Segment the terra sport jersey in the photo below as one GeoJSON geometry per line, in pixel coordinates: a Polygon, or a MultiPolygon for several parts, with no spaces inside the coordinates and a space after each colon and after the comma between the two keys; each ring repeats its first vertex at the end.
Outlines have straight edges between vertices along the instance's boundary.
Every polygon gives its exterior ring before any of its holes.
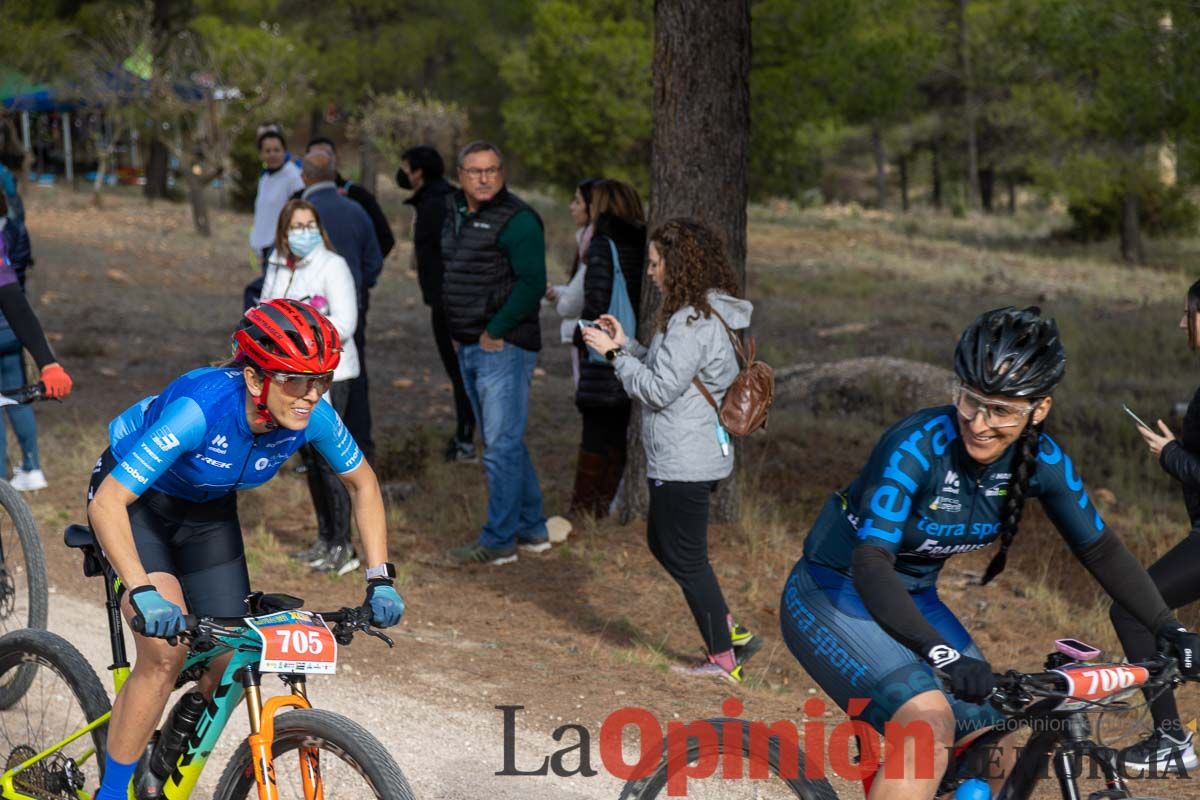
{"type": "Polygon", "coordinates": [[[200,368],[175,379],[160,395],[148,397],[130,407],[109,424],[109,443],[117,464],[111,475],[139,497],[150,486],[164,494],[194,502],[205,502],[235,491],[257,487],[270,480],[284,462],[304,444],[311,442],[339,475],[355,470],[364,456],[332,406],[325,399],[314,406],[307,429],[296,431],[280,427],[259,435],[253,434],[246,416],[245,385],[241,368],[200,368]]]}
{"type": "MultiPolygon", "coordinates": [[[[1010,447],[998,461],[982,466],[969,457],[960,439],[958,414],[952,405],[922,410],[892,426],[878,442],[861,474],[843,491],[834,494],[825,505],[803,545],[807,561],[848,575],[855,546],[870,543],[895,555],[895,568],[910,593],[934,586],[946,557],[986,547],[1000,535],[1000,515],[1012,478],[1011,465],[1016,447],[1010,447]]],[[[1092,503],[1073,461],[1052,437],[1042,432],[1037,463],[1029,483],[1028,497],[1037,497],[1056,528],[1074,550],[1098,540],[1106,525],[1092,503]]]]}

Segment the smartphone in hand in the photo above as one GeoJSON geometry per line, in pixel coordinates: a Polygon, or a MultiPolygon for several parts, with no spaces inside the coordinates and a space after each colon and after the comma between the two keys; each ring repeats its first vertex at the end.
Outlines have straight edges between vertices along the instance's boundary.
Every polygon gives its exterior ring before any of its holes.
{"type": "Polygon", "coordinates": [[[1127,405],[1123,404],[1122,407],[1125,412],[1139,425],[1149,430],[1154,430],[1130,409],[1127,405]]]}
{"type": "Polygon", "coordinates": [[[597,321],[578,319],[578,325],[581,330],[591,328],[603,330],[603,328],[597,321]]]}

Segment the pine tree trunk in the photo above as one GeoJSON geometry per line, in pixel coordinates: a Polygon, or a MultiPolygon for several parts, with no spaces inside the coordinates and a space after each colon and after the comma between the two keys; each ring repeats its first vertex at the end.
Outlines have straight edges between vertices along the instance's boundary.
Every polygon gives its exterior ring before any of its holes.
{"type": "Polygon", "coordinates": [[[145,171],[144,195],[148,198],[163,198],[167,197],[168,181],[169,152],[167,147],[159,138],[155,137],[150,141],[149,150],[145,171]]]}
{"type": "MultiPolygon", "coordinates": [[[[688,216],[707,222],[725,238],[728,254],[745,290],[747,175],[749,140],[750,0],[655,0],[655,26],[653,118],[650,207],[652,228],[673,217],[688,216]]],[[[648,494],[637,403],[630,427],[629,457],[621,515],[625,521],[646,511],[648,494]]],[[[739,516],[736,474],[721,485],[713,506],[713,519],[730,520],[739,516]]],[[[657,313],[656,295],[649,282],[644,280],[639,339],[649,343],[657,313]]]]}
{"type": "Polygon", "coordinates": [[[1125,193],[1123,199],[1121,221],[1121,252],[1123,260],[1131,265],[1143,263],[1144,255],[1139,220],[1139,199],[1137,194],[1130,190],[1125,193]]]}
{"type": "Polygon", "coordinates": [[[988,213],[992,213],[994,209],[995,172],[993,167],[988,166],[979,171],[979,184],[982,209],[988,213]]]}
{"type": "Polygon", "coordinates": [[[935,208],[939,210],[943,208],[943,189],[940,154],[940,147],[938,142],[935,140],[930,143],[931,163],[931,179],[932,183],[931,196],[932,202],[935,208]]]}
{"type": "Polygon", "coordinates": [[[875,164],[875,179],[877,198],[877,207],[881,210],[887,210],[887,188],[886,155],[881,123],[877,120],[872,123],[871,131],[872,145],[875,164]]]}
{"type": "Polygon", "coordinates": [[[977,135],[977,111],[975,106],[973,74],[967,23],[967,10],[968,0],[959,0],[959,44],[964,96],[964,119],[966,127],[968,203],[970,208],[978,210],[981,196],[979,178],[979,165],[977,135]]]}
{"type": "Polygon", "coordinates": [[[1007,194],[1007,210],[1009,215],[1014,215],[1016,211],[1016,179],[1013,174],[1009,173],[1005,175],[1005,179],[1007,194]]]}
{"type": "Polygon", "coordinates": [[[900,183],[900,187],[902,207],[902,211],[907,212],[910,210],[908,179],[908,155],[902,155],[898,157],[898,175],[900,183]]]}
{"type": "Polygon", "coordinates": [[[361,146],[361,171],[360,184],[373,194],[376,193],[376,189],[378,170],[378,154],[374,146],[369,140],[365,140],[361,146]]]}

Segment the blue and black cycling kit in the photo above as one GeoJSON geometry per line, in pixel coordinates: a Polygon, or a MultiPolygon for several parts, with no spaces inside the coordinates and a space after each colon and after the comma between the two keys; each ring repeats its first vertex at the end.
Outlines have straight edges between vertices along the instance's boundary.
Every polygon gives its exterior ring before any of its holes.
{"type": "Polygon", "coordinates": [[[147,573],[166,572],[179,578],[191,613],[218,616],[237,616],[244,613],[244,597],[250,592],[241,529],[237,514],[236,491],[257,487],[271,479],[283,463],[304,444],[311,443],[340,475],[356,469],[363,459],[360,449],[328,401],[314,405],[307,428],[299,431],[280,428],[256,435],[250,429],[246,411],[246,388],[241,370],[218,368],[197,369],[173,381],[160,395],[144,399],[121,414],[109,426],[110,447],[98,460],[89,488],[89,501],[108,474],[139,497],[128,509],[138,555],[147,573]]]}
{"type": "MultiPolygon", "coordinates": [[[[952,405],[923,410],[896,424],[883,435],[857,479],[828,500],[804,543],[804,555],[790,575],[781,600],[783,633],[790,649],[824,690],[845,710],[856,697],[868,703],[854,713],[879,729],[910,697],[939,688],[931,668],[917,655],[933,644],[946,644],[969,657],[984,658],[964,628],[937,596],[936,581],[947,557],[988,547],[1001,533],[1000,514],[1012,480],[1013,446],[992,464],[980,465],[968,456],[960,438],[959,418],[952,405]],[[891,563],[887,577],[905,601],[905,590],[919,616],[917,630],[900,631],[901,624],[882,626],[881,614],[871,614],[861,592],[863,574],[855,581],[852,564],[862,571],[869,561],[854,556],[860,546],[891,563]]],[[[1053,437],[1043,433],[1026,496],[1038,499],[1061,535],[1106,589],[1124,596],[1146,588],[1141,582],[1122,588],[1110,567],[1097,567],[1097,560],[1125,566],[1132,557],[1106,529],[1072,460],[1053,437]]],[[[961,735],[999,720],[992,707],[950,699],[961,735]]],[[[1146,601],[1150,617],[1161,612],[1160,602],[1146,601]]]]}

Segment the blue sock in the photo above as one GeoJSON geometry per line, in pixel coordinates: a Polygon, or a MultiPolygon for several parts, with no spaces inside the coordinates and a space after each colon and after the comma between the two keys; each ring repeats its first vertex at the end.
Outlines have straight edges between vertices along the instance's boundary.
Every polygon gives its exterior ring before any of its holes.
{"type": "Polygon", "coordinates": [[[138,761],[126,764],[116,761],[111,755],[107,755],[104,780],[93,800],[128,800],[128,787],[138,761]]]}

